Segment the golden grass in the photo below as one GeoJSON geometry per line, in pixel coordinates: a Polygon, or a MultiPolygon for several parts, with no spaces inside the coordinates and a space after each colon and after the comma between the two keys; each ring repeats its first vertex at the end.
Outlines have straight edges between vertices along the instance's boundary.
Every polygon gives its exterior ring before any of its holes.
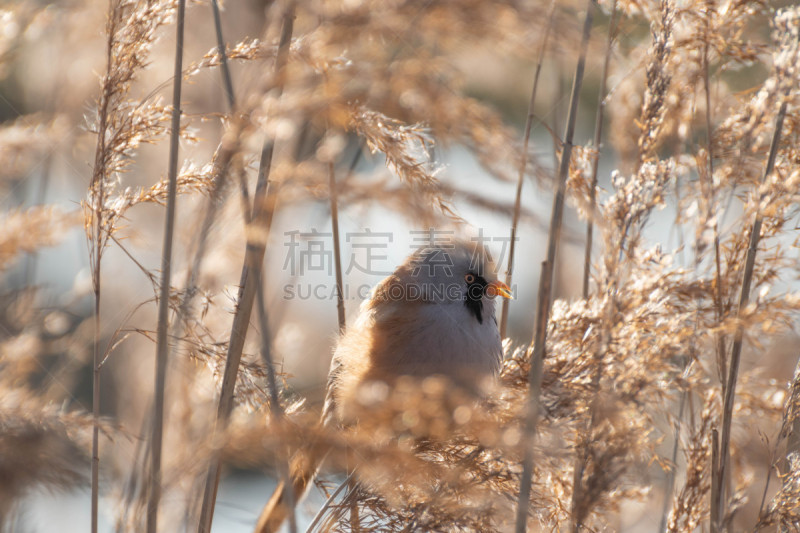
{"type": "MultiPolygon", "coordinates": [[[[0,515],[9,525],[20,502],[37,486],[68,488],[91,481],[96,518],[100,495],[111,497],[117,531],[142,531],[159,490],[171,503],[157,510],[159,531],[210,529],[219,477],[227,465],[260,469],[286,477],[290,461],[328,453],[329,470],[342,473],[357,460],[356,482],[330,501],[319,521],[322,529],[370,531],[509,531],[520,512],[519,530],[617,531],[636,507],[673,532],[800,530],[800,375],[796,373],[800,165],[800,9],[777,10],[759,0],[590,1],[587,83],[574,99],[577,130],[556,141],[561,174],[540,158],[545,128],[536,123],[564,96],[552,90],[560,71],[571,72],[580,58],[586,3],[569,0],[408,0],[232,2],[189,2],[184,63],[172,75],[177,0],[84,0],[50,5],[20,0],[0,9],[0,123],[0,190],[7,199],[0,223],[0,274],[6,276],[0,308],[0,515]],[[537,343],[511,326],[502,375],[484,402],[476,402],[436,378],[364,389],[359,424],[347,429],[320,427],[313,393],[299,389],[277,362],[298,358],[295,325],[283,321],[272,257],[286,255],[278,235],[270,235],[273,217],[292,217],[310,203],[331,211],[336,234],[340,218],[373,209],[402,214],[414,228],[468,228],[459,207],[477,207],[504,217],[517,236],[533,223],[553,231],[545,275],[537,311],[512,301],[508,316],[543,323],[537,343]],[[591,228],[581,297],[563,298],[562,266],[575,260],[558,231],[561,222],[512,195],[502,201],[476,192],[442,165],[437,155],[450,148],[466,149],[486,171],[481,188],[534,186],[541,195],[562,190],[569,217],[582,217],[591,228]],[[47,247],[69,240],[80,198],[13,203],[26,180],[53,187],[50,176],[81,192],[90,281],[80,277],[56,299],[50,287],[20,284],[16,272],[36,268],[47,247]],[[543,78],[522,133],[495,105],[518,84],[525,99],[540,68],[543,78]],[[163,230],[150,219],[172,201],[177,204],[174,254],[154,260],[150,249],[163,230]],[[163,394],[164,433],[157,475],[151,469],[154,399],[163,394]],[[165,90],[179,79],[185,84],[179,129],[169,125],[176,107],[164,104],[165,90]],[[169,371],[155,394],[151,366],[157,336],[169,371]],[[86,31],[85,15],[106,12],[103,35],[86,31]],[[653,236],[667,217],[676,238],[659,242],[653,236]],[[507,79],[488,80],[489,63],[497,62],[507,79]],[[43,70],[48,45],[59,60],[43,70]],[[167,148],[181,152],[168,172],[167,148]],[[136,280],[118,268],[133,262],[136,280]],[[549,31],[557,38],[549,49],[542,44],[549,31]],[[577,103],[588,96],[596,115],[577,103]]],[[[535,289],[533,259],[515,256],[518,287],[535,289]]],[[[301,331],[323,344],[337,332],[320,321],[301,331]]],[[[356,303],[339,300],[339,327],[356,303]]],[[[348,277],[337,240],[336,278],[348,277]]],[[[318,304],[336,317],[336,298],[318,304]]],[[[517,126],[526,122],[520,103],[517,126]]]]}

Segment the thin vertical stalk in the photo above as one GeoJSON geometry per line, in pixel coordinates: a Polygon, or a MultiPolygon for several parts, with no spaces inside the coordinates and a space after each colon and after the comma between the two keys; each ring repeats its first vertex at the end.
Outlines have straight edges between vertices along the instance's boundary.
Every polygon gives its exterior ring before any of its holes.
{"type": "MultiPolygon", "coordinates": [[[[258,318],[260,323],[261,357],[266,369],[267,380],[270,398],[270,410],[273,418],[279,422],[283,420],[285,414],[279,401],[277,381],[273,364],[271,348],[268,316],[265,301],[263,280],[264,278],[263,267],[257,271],[256,303],[258,318]]],[[[287,493],[289,533],[297,533],[297,528],[295,511],[296,505],[294,492],[287,493]]],[[[251,224],[251,215],[246,195],[245,197],[246,188],[242,187],[243,212],[246,224],[251,224]]],[[[290,464],[288,460],[279,462],[279,468],[281,477],[286,480],[290,480],[290,464]]],[[[266,230],[268,235],[275,209],[274,203],[268,206],[266,230]]],[[[290,456],[291,450],[286,450],[286,457],[290,456]]],[[[302,135],[297,144],[302,144],[302,135]]]]}
{"type": "MultiPolygon", "coordinates": [[[[716,506],[716,516],[719,523],[724,522],[725,516],[724,512],[726,497],[726,484],[729,477],[730,440],[731,436],[732,415],[735,399],[735,391],[740,363],[743,340],[743,328],[740,322],[735,332],[728,369],[727,381],[723,404],[722,422],[719,455],[718,476],[719,495],[716,501],[712,501],[712,506],[716,506]]],[[[753,224],[746,256],[740,296],[737,311],[737,317],[741,317],[744,308],[748,305],[755,263],[755,257],[757,252],[763,220],[759,207],[763,198],[763,193],[756,207],[756,215],[753,224]]],[[[787,106],[787,99],[784,98],[777,116],[775,129],[771,141],[767,164],[762,179],[762,185],[773,172],[787,106]]]]}
{"type": "Polygon", "coordinates": [[[613,1],[609,24],[606,51],[601,77],[601,83],[598,98],[593,144],[597,152],[592,161],[592,173],[590,189],[590,206],[592,210],[588,218],[587,226],[582,293],[584,299],[589,297],[589,285],[594,226],[594,209],[596,201],[596,192],[602,135],[604,123],[604,112],[606,100],[606,92],[608,72],[613,42],[616,30],[617,0],[613,1]]]}
{"type": "MultiPolygon", "coordinates": [[[[703,66],[706,119],[706,133],[708,165],[709,189],[708,193],[712,195],[710,201],[714,202],[713,193],[714,159],[713,142],[711,95],[710,84],[709,41],[706,37],[704,47],[703,66]]],[[[713,432],[711,505],[710,528],[712,532],[719,531],[722,525],[720,513],[722,507],[715,504],[720,499],[721,493],[720,463],[719,436],[716,427],[713,432]]],[[[718,224],[715,220],[713,228],[714,237],[715,287],[714,299],[715,319],[718,325],[721,321],[723,314],[721,262],[718,224]]],[[[716,333],[717,360],[723,398],[727,395],[726,360],[725,336],[721,333],[716,333]]],[[[705,33],[709,35],[709,10],[707,7],[705,21],[705,33]]]]}
{"type": "MultiPolygon", "coordinates": [[[[272,361],[266,306],[264,300],[263,273],[260,269],[257,274],[258,282],[256,302],[261,329],[261,356],[266,368],[270,399],[270,411],[276,420],[283,420],[284,414],[278,395],[277,382],[272,361]]],[[[297,533],[297,527],[295,510],[296,506],[294,491],[289,490],[287,496],[289,533],[297,533]]],[[[286,480],[290,480],[290,465],[288,461],[280,461],[281,476],[286,480]]]]}
{"type": "MultiPolygon", "coordinates": [[[[770,486],[773,469],[777,466],[776,463],[776,459],[775,455],[777,451],[776,449],[772,449],[770,455],[770,460],[768,463],[766,470],[766,477],[758,511],[758,515],[761,516],[762,515],[768,491],[770,486]]],[[[776,443],[776,447],[780,443],[780,439],[776,443]]]]}
{"type": "Polygon", "coordinates": [[[595,0],[588,0],[579,57],[575,73],[561,159],[559,169],[556,194],[554,198],[548,239],[547,258],[543,264],[540,279],[536,330],[529,377],[529,390],[526,411],[525,430],[523,438],[524,453],[515,531],[521,533],[526,531],[533,470],[533,453],[532,446],[539,415],[539,399],[545,353],[546,333],[550,310],[554,267],[563,218],[566,183],[572,150],[580,89],[582,84],[589,38],[590,37],[595,0]]]}
{"type": "MultiPolygon", "coordinates": [[[[135,501],[140,492],[139,487],[140,476],[137,475],[140,468],[142,472],[147,472],[147,465],[150,459],[150,453],[151,439],[140,438],[136,440],[136,445],[132,457],[132,464],[122,490],[120,505],[122,512],[117,514],[115,529],[115,533],[121,533],[126,530],[125,524],[128,524],[129,516],[136,513],[139,507],[141,509],[140,501],[135,501]]],[[[153,425],[152,417],[154,412],[149,404],[144,411],[147,415],[143,419],[140,426],[139,435],[144,435],[153,425]]]]}
{"type": "MultiPolygon", "coordinates": [[[[337,308],[339,335],[343,334],[346,328],[346,319],[343,292],[343,279],[341,265],[340,238],[339,232],[338,201],[334,164],[331,160],[328,164],[329,178],[329,193],[332,227],[334,250],[335,273],[337,294],[337,308]]],[[[350,515],[351,529],[357,532],[359,529],[359,522],[358,509],[355,501],[350,509],[350,515]]],[[[352,480],[349,484],[349,489],[352,491],[356,485],[352,480]]]]}
{"type": "MultiPolygon", "coordinates": [[[[711,36],[709,24],[709,17],[713,7],[713,1],[709,0],[706,9],[706,14],[704,18],[705,30],[703,61],[703,74],[706,120],[706,149],[708,160],[708,178],[704,194],[708,195],[712,207],[715,200],[715,192],[713,188],[714,164],[713,135],[713,115],[711,103],[710,72],[709,52],[711,36]]],[[[722,285],[720,247],[718,223],[716,220],[713,226],[715,262],[715,285],[714,302],[716,323],[720,323],[722,319],[722,285]]],[[[722,333],[717,333],[716,340],[717,356],[723,395],[725,394],[726,382],[725,339],[722,333]]],[[[702,181],[703,174],[699,173],[702,181]]]]}
{"type": "MultiPolygon", "coordinates": [[[[258,285],[259,272],[262,267],[265,253],[267,228],[271,219],[272,203],[267,201],[275,196],[269,192],[269,176],[274,150],[274,139],[269,139],[265,142],[261,155],[256,190],[254,195],[251,228],[258,230],[260,237],[248,239],[237,301],[238,302],[230,336],[214,432],[214,442],[224,429],[233,407],[233,394],[243,349],[258,285]]],[[[221,472],[221,458],[216,454],[210,461],[204,492],[198,531],[202,533],[210,533],[216,498],[221,472]]],[[[287,60],[294,24],[294,4],[290,3],[283,16],[281,37],[279,43],[274,72],[279,80],[287,60]]],[[[275,87],[279,95],[282,91],[282,82],[275,87]]]]}
{"type": "MultiPolygon", "coordinates": [[[[713,178],[714,169],[713,160],[712,127],[712,117],[710,89],[709,43],[710,39],[709,26],[709,13],[713,7],[709,1],[705,13],[705,40],[703,56],[703,71],[706,119],[706,148],[708,156],[707,176],[703,171],[699,172],[701,191],[708,199],[709,205],[713,206],[715,201],[713,178]]],[[[669,510],[669,506],[674,488],[681,424],[683,419],[686,400],[691,391],[686,390],[681,393],[679,412],[673,430],[674,439],[671,457],[672,468],[668,474],[664,494],[661,523],[659,531],[666,531],[669,510]]],[[[716,288],[714,298],[715,318],[718,325],[721,320],[721,307],[722,303],[720,258],[718,228],[716,221],[713,226],[714,238],[715,282],[716,288]]],[[[716,336],[717,358],[724,365],[724,337],[718,332],[716,336]]],[[[695,272],[699,271],[701,258],[699,245],[695,246],[695,272]]],[[[699,326],[700,303],[697,302],[696,321],[699,326]]],[[[683,363],[685,368],[688,363],[683,363]]],[[[713,465],[712,470],[717,467],[713,465]]]]}
{"type": "Polygon", "coordinates": [[[100,364],[101,360],[99,351],[100,335],[100,290],[99,286],[100,272],[100,251],[97,251],[95,265],[96,287],[94,292],[95,298],[95,309],[94,326],[95,330],[93,354],[92,401],[93,422],[92,443],[91,501],[91,533],[97,533],[98,527],[99,492],[99,428],[100,406],[100,364]]]}
{"type": "MultiPolygon", "coordinates": [[[[512,279],[517,231],[521,208],[521,196],[528,159],[529,143],[534,116],[534,109],[537,93],[540,74],[548,40],[552,28],[556,2],[552,0],[549,12],[545,34],[540,45],[534,79],[529,102],[526,120],[522,152],[517,185],[510,237],[509,254],[507,266],[505,284],[512,287],[512,279]]],[[[509,299],[503,299],[500,323],[499,327],[501,339],[506,337],[509,303],[509,299]]]]}
{"type": "Polygon", "coordinates": [[[344,333],[346,327],[345,316],[345,311],[343,295],[343,282],[341,266],[341,261],[339,229],[337,193],[335,176],[334,163],[329,161],[328,165],[329,177],[329,193],[334,250],[335,272],[337,295],[337,305],[339,334],[344,333]]]}
{"type": "MultiPolygon", "coordinates": [[[[714,162],[711,96],[710,86],[709,45],[710,37],[706,37],[704,48],[704,84],[706,115],[706,135],[708,160],[709,192],[712,202],[714,201],[713,188],[714,162]]],[[[722,304],[722,284],[721,267],[720,244],[718,226],[716,219],[713,226],[715,262],[715,317],[717,324],[721,322],[723,313],[722,304]]],[[[724,376],[726,375],[725,338],[721,333],[717,333],[716,338],[717,356],[723,395],[725,395],[726,385],[724,376]]],[[[710,35],[708,15],[705,16],[705,34],[710,35]]],[[[710,9],[706,9],[707,14],[710,9]]]]}
{"type": "Polygon", "coordinates": [[[161,470],[167,362],[169,349],[168,332],[168,322],[172,253],[175,219],[181,111],[182,68],[184,33],[185,0],[179,0],[176,27],[176,43],[173,85],[173,104],[171,120],[167,205],[164,237],[161,260],[161,274],[157,330],[157,346],[156,355],[154,413],[151,447],[151,470],[149,478],[148,504],[146,525],[148,533],[156,533],[157,529],[158,510],[161,494],[162,474],[161,470]]]}
{"type": "MultiPolygon", "coordinates": [[[[284,414],[278,395],[277,381],[272,360],[268,315],[265,301],[263,279],[263,267],[256,272],[257,278],[256,299],[257,313],[260,327],[261,353],[262,360],[265,365],[270,398],[270,411],[275,420],[279,422],[283,420],[284,414]]],[[[295,493],[287,493],[287,500],[289,528],[289,533],[297,533],[295,510],[295,493]]],[[[277,194],[277,190],[274,186],[267,199],[268,209],[265,232],[268,237],[276,205],[275,201],[277,194]]],[[[246,194],[246,187],[241,186],[241,194],[243,216],[246,226],[252,222],[248,198],[246,194]]],[[[290,464],[288,460],[279,462],[279,471],[282,479],[290,480],[290,464]]],[[[291,456],[291,450],[286,450],[286,457],[291,456]]],[[[305,127],[300,136],[300,144],[305,131],[305,127]]],[[[240,172],[240,177],[244,180],[244,172],[240,172]]]]}
{"type": "Polygon", "coordinates": [[[681,422],[683,418],[687,399],[688,391],[684,391],[680,397],[678,414],[673,427],[673,445],[671,455],[671,468],[668,473],[665,486],[661,521],[658,532],[666,532],[669,513],[669,505],[672,499],[672,493],[674,489],[675,477],[675,471],[677,467],[677,459],[680,437],[681,422]]]}
{"type": "MultiPolygon", "coordinates": [[[[109,108],[114,89],[107,73],[103,81],[103,88],[98,113],[99,119],[98,136],[93,173],[90,188],[92,217],[91,224],[92,229],[91,256],[92,279],[94,298],[94,323],[92,389],[92,412],[93,416],[92,439],[91,496],[91,533],[98,533],[99,492],[99,428],[100,406],[100,371],[101,361],[100,346],[101,322],[100,318],[101,302],[101,262],[104,245],[103,232],[103,211],[105,203],[105,191],[106,169],[104,160],[107,149],[107,141],[106,136],[109,108]]],[[[106,30],[107,38],[106,60],[108,70],[112,69],[113,59],[112,55],[115,35],[117,29],[117,1],[110,0],[106,30]]]]}
{"type": "MultiPolygon", "coordinates": [[[[229,67],[227,55],[227,45],[223,35],[221,16],[218,0],[212,0],[211,4],[214,21],[218,53],[220,56],[220,64],[223,83],[230,113],[233,118],[237,106],[233,86],[232,78],[229,67]]],[[[241,197],[246,206],[249,202],[249,192],[245,173],[243,169],[239,172],[241,197]]]]}
{"type": "MultiPolygon", "coordinates": [[[[220,64],[223,83],[224,88],[229,110],[233,119],[237,107],[233,86],[232,78],[229,67],[227,55],[227,45],[223,35],[221,16],[218,0],[212,0],[211,4],[214,21],[218,53],[220,57],[220,64]]],[[[241,196],[245,204],[249,203],[249,194],[245,171],[241,169],[239,173],[241,196]]]]}
{"type": "Polygon", "coordinates": [[[719,466],[720,462],[719,453],[719,433],[717,428],[713,428],[712,433],[711,475],[711,493],[710,497],[711,501],[710,516],[710,532],[716,533],[720,530],[719,507],[714,503],[720,499],[720,493],[719,466]]]}
{"type": "MultiPolygon", "coordinates": [[[[212,9],[214,20],[218,52],[221,58],[221,70],[229,111],[234,122],[234,126],[231,137],[234,141],[229,145],[223,142],[218,151],[214,181],[214,185],[208,201],[208,205],[201,229],[198,234],[198,242],[191,268],[188,270],[185,285],[186,295],[182,301],[179,313],[181,320],[188,320],[192,307],[192,300],[196,291],[196,285],[202,261],[205,254],[207,243],[207,237],[217,213],[219,205],[222,201],[223,192],[232,161],[239,148],[240,125],[236,124],[236,118],[234,114],[236,105],[231,76],[227,60],[227,48],[222,32],[221,17],[218,0],[212,0],[212,9]]],[[[248,196],[245,182],[242,186],[242,194],[248,196]]],[[[181,322],[175,322],[177,327],[181,322]]]]}
{"type": "Polygon", "coordinates": [[[197,292],[197,285],[202,265],[207,249],[209,236],[220,205],[224,200],[224,190],[233,159],[239,150],[238,139],[240,132],[234,127],[232,138],[237,139],[231,146],[221,145],[215,163],[215,171],[213,188],[209,196],[205,213],[200,229],[197,233],[197,241],[191,266],[187,271],[184,286],[185,295],[178,311],[179,321],[174,322],[173,336],[178,337],[180,324],[186,324],[190,320],[192,313],[193,300],[197,292]]]}
{"type": "MultiPolygon", "coordinates": [[[[582,506],[583,488],[583,478],[591,444],[591,432],[596,423],[598,411],[599,392],[603,355],[609,343],[607,329],[604,341],[594,355],[594,366],[595,370],[592,377],[592,389],[594,397],[590,408],[591,414],[583,430],[583,442],[578,441],[573,474],[573,490],[571,500],[571,513],[572,531],[577,533],[582,525],[583,518],[586,511],[582,506]]],[[[606,51],[603,68],[601,75],[601,86],[599,92],[594,134],[594,144],[597,154],[593,159],[590,199],[590,204],[593,210],[595,203],[595,194],[603,124],[606,86],[607,75],[615,30],[615,21],[617,4],[615,0],[613,6],[609,22],[606,51]]],[[[583,291],[583,297],[588,299],[588,293],[593,231],[593,214],[590,215],[587,227],[587,237],[584,266],[583,291]]],[[[605,315],[610,317],[612,301],[610,299],[605,315]]]]}
{"type": "Polygon", "coordinates": [[[220,10],[218,0],[212,0],[211,3],[214,20],[217,43],[223,80],[226,96],[230,110],[233,111],[235,108],[235,98],[233,90],[232,79],[228,65],[227,54],[227,47],[223,37],[220,10]]]}

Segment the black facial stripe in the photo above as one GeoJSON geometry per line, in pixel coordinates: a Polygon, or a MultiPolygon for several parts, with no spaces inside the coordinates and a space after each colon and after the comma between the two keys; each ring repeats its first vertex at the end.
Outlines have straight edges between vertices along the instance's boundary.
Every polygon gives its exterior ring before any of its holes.
{"type": "Polygon", "coordinates": [[[474,278],[473,282],[468,284],[465,292],[464,303],[469,310],[482,325],[482,298],[488,284],[486,280],[481,276],[473,274],[474,278]]]}

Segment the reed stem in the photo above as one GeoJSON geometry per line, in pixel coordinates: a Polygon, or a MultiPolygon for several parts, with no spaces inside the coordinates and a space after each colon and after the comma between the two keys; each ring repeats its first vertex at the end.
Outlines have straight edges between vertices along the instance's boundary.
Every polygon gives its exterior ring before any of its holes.
{"type": "Polygon", "coordinates": [[[594,210],[596,202],[596,193],[604,118],[608,72],[613,44],[617,28],[616,18],[617,12],[617,1],[614,0],[610,17],[605,57],[601,77],[601,83],[598,97],[593,144],[597,152],[592,161],[592,173],[590,189],[590,206],[591,210],[587,224],[582,293],[584,300],[589,297],[589,284],[591,272],[591,261],[594,226],[594,210]]]}
{"type": "Polygon", "coordinates": [[[548,239],[547,258],[543,264],[540,278],[536,330],[529,377],[529,389],[525,420],[525,429],[522,441],[523,445],[523,471],[521,477],[515,529],[516,533],[524,533],[527,528],[527,518],[530,499],[533,469],[533,452],[532,447],[539,415],[540,392],[545,352],[547,326],[552,299],[553,274],[558,242],[560,238],[565,198],[566,183],[572,150],[580,89],[582,84],[589,38],[591,30],[595,0],[588,0],[581,44],[580,54],[576,68],[573,84],[562,153],[557,180],[557,189],[554,199],[548,239]]]}
{"type": "MultiPolygon", "coordinates": [[[[548,40],[552,28],[556,2],[552,1],[550,8],[545,33],[540,46],[527,113],[522,151],[516,191],[510,238],[509,251],[505,282],[508,287],[512,287],[512,277],[517,236],[516,237],[521,208],[521,196],[528,159],[529,143],[533,120],[535,118],[534,111],[540,74],[548,40]]],[[[506,337],[508,315],[509,309],[509,299],[503,299],[500,323],[499,327],[501,339],[506,337]]]]}
{"type": "Polygon", "coordinates": [[[165,229],[161,260],[161,275],[158,313],[155,382],[154,415],[151,448],[151,469],[149,480],[147,519],[147,533],[156,533],[157,529],[158,510],[162,489],[162,473],[161,468],[167,362],[169,350],[168,332],[172,253],[175,219],[181,110],[182,68],[184,34],[185,0],[179,0],[176,27],[176,45],[173,84],[173,103],[171,119],[170,145],[168,177],[169,181],[167,199],[165,229]]]}
{"type": "Polygon", "coordinates": [[[220,60],[221,69],[226,96],[230,110],[233,112],[236,107],[235,97],[233,89],[232,79],[228,65],[227,48],[223,35],[220,10],[218,0],[212,0],[211,3],[214,20],[215,32],[220,60]]]}
{"type": "Polygon", "coordinates": [[[343,334],[346,327],[344,302],[343,293],[343,279],[341,265],[341,260],[337,194],[334,165],[333,161],[328,163],[329,179],[329,192],[334,252],[335,270],[337,297],[337,308],[339,333],[343,334]]]}
{"type": "MultiPolygon", "coordinates": [[[[214,432],[214,440],[224,430],[233,407],[233,395],[245,340],[258,284],[259,272],[262,267],[265,253],[268,230],[273,204],[268,200],[275,195],[269,191],[270,187],[269,175],[274,151],[274,140],[268,138],[262,150],[256,189],[254,194],[252,216],[249,228],[259,236],[248,239],[243,267],[237,306],[230,337],[214,432]]],[[[205,487],[198,531],[202,533],[210,533],[218,487],[221,474],[221,458],[215,455],[210,462],[205,487]]],[[[279,78],[287,61],[294,23],[294,3],[287,7],[282,20],[282,30],[275,65],[275,75],[279,78]]],[[[282,83],[278,82],[276,89],[279,95],[282,91],[282,83]]]]}
{"type": "Polygon", "coordinates": [[[92,374],[92,413],[93,417],[92,436],[91,487],[91,508],[90,527],[92,533],[98,532],[99,493],[99,429],[100,407],[100,370],[102,358],[100,351],[101,319],[101,262],[105,241],[103,233],[104,227],[105,184],[107,177],[105,162],[107,150],[107,127],[110,103],[114,93],[114,87],[110,77],[110,72],[113,67],[113,51],[118,21],[117,14],[118,4],[116,0],[110,0],[106,26],[107,42],[106,55],[107,71],[103,81],[103,86],[98,113],[98,138],[95,155],[95,163],[90,188],[90,195],[92,200],[91,213],[91,240],[89,244],[91,252],[90,262],[92,270],[92,280],[94,299],[94,328],[92,374]]]}
{"type": "MultiPolygon", "coordinates": [[[[712,502],[712,507],[717,507],[712,513],[721,524],[725,521],[725,502],[727,498],[726,489],[730,474],[729,469],[732,417],[735,400],[735,392],[743,342],[743,328],[740,322],[735,331],[728,368],[728,373],[726,387],[724,395],[719,455],[718,476],[717,482],[719,489],[718,499],[712,502]]],[[[756,214],[751,231],[749,244],[746,255],[740,296],[736,316],[740,318],[748,304],[755,264],[755,259],[759,243],[763,219],[759,207],[764,199],[762,193],[756,206],[756,214]]],[[[762,185],[773,172],[788,102],[788,98],[783,98],[777,117],[766,166],[762,179],[762,185]]],[[[786,89],[788,97],[790,89],[786,89]]]]}

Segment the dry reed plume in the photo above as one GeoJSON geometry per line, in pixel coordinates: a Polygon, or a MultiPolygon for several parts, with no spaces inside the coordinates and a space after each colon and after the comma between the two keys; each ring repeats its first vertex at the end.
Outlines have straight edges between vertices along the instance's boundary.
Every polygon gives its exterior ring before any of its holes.
{"type": "MultiPolygon", "coordinates": [[[[11,532],[23,518],[31,493],[90,486],[92,529],[108,517],[117,531],[207,530],[220,519],[218,484],[232,467],[286,478],[290,462],[328,454],[318,486],[327,499],[313,527],[339,531],[800,531],[800,420],[798,231],[800,184],[800,8],[750,0],[600,0],[415,0],[188,2],[184,43],[175,33],[184,4],[176,0],[80,0],[58,3],[16,0],[0,8],[0,247],[0,521],[11,532]],[[331,340],[349,324],[359,302],[347,290],[364,279],[345,252],[357,250],[353,228],[394,235],[383,255],[405,246],[397,227],[475,234],[473,217],[501,222],[500,241],[516,238],[506,274],[520,297],[502,311],[505,359],[500,379],[480,403],[435,377],[361,390],[359,422],[346,430],[317,424],[331,340]],[[288,272],[293,239],[305,244],[318,228],[332,252],[326,298],[292,302],[285,287],[300,287],[305,272],[288,272]],[[160,255],[167,206],[177,210],[160,255]],[[571,98],[560,91],[559,79],[575,80],[571,98]],[[571,111],[556,124],[546,123],[562,107],[571,111]]],[[[296,530],[311,521],[305,502],[291,502],[296,530]]],[[[265,481],[260,505],[271,497],[265,481]]],[[[258,509],[244,519],[254,526],[258,509]]]]}

